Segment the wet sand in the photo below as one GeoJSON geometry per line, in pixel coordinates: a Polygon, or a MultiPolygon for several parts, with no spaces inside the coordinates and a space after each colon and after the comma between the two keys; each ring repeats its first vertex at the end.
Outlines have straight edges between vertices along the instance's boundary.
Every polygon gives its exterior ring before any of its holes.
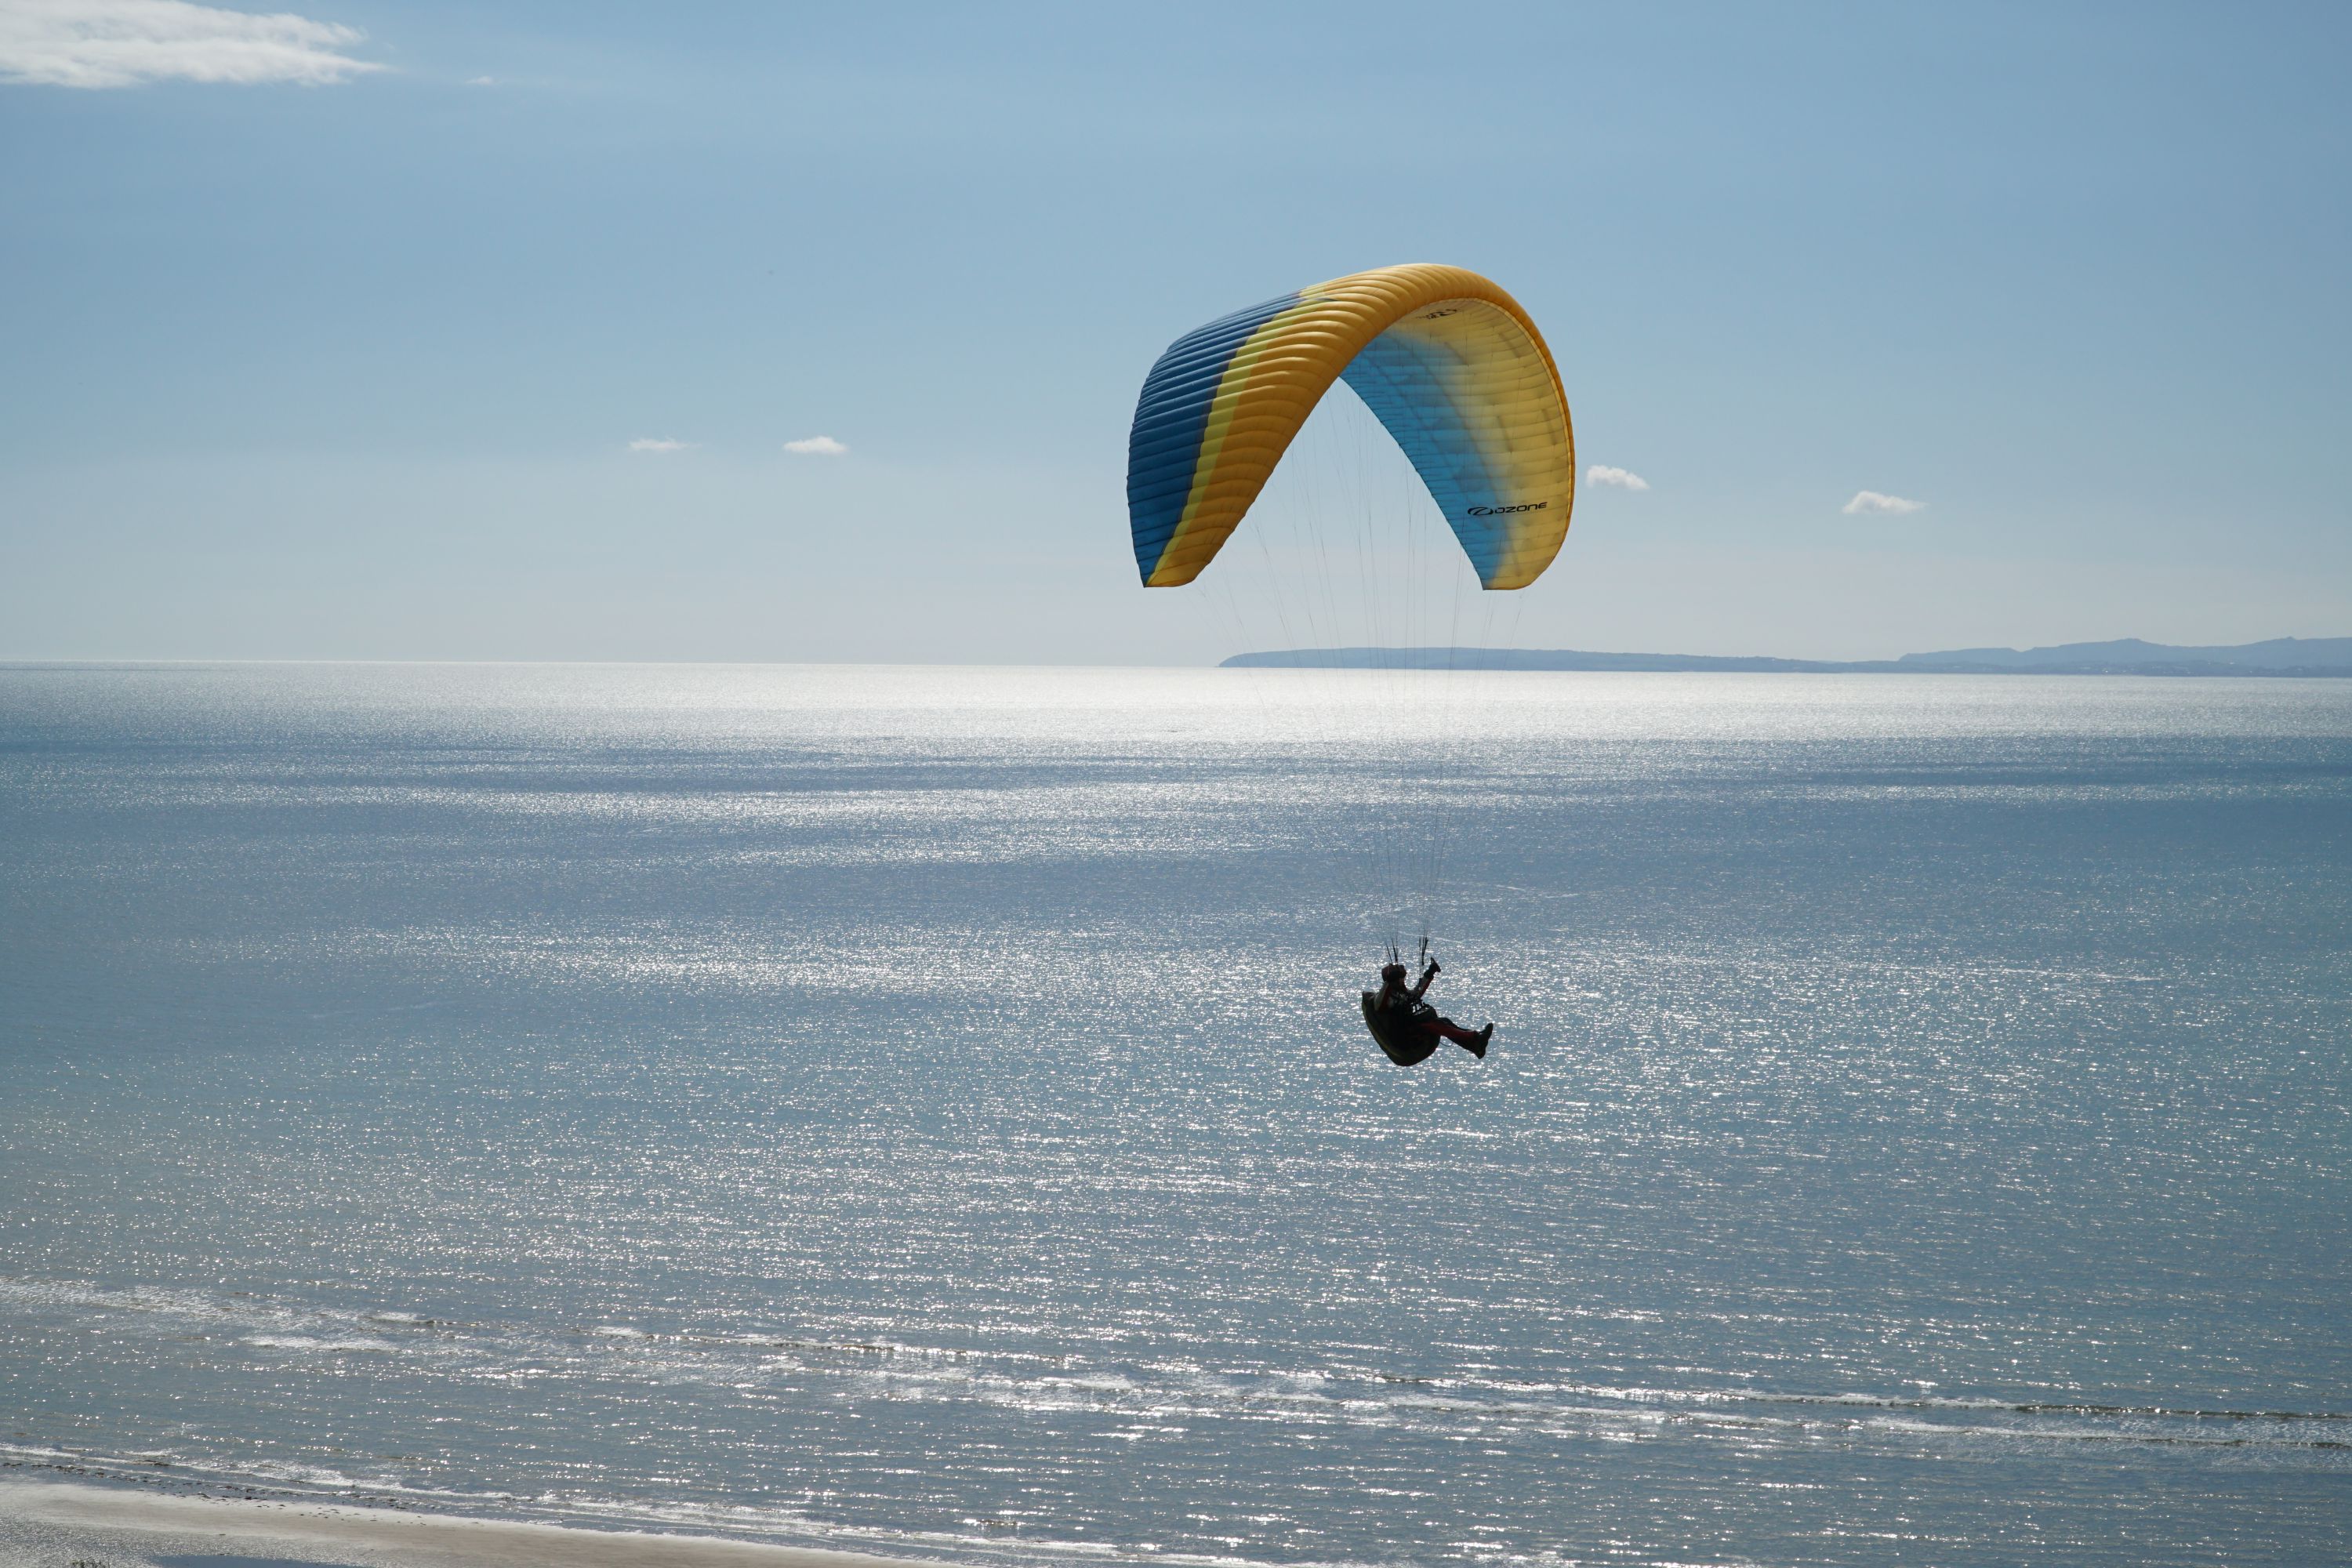
{"type": "Polygon", "coordinates": [[[0,1563],[11,1568],[66,1568],[73,1563],[133,1568],[160,1563],[174,1568],[293,1568],[296,1564],[347,1565],[351,1568],[907,1568],[907,1560],[683,1535],[597,1530],[381,1510],[290,1499],[232,1499],[70,1483],[0,1481],[0,1563]]]}

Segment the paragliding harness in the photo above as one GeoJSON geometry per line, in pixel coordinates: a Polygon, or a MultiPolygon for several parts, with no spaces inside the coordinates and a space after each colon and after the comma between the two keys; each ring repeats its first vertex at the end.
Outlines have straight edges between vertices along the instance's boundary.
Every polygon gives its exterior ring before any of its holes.
{"type": "MultiPolygon", "coordinates": [[[[1382,1005],[1381,992],[1361,992],[1361,1005],[1367,1028],[1387,1057],[1397,1066],[1413,1066],[1426,1059],[1436,1050],[1441,1038],[1421,1022],[1423,1018],[1434,1016],[1434,1009],[1414,998],[1401,1005],[1382,1005]]],[[[1392,941],[1388,948],[1391,965],[1402,964],[1401,953],[1392,941]]],[[[1419,959],[1426,968],[1429,942],[1425,935],[1421,939],[1419,959]]]]}

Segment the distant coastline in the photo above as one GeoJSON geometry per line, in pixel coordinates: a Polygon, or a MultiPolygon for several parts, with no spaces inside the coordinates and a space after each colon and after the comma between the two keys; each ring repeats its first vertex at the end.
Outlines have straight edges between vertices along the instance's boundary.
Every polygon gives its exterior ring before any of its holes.
{"type": "Polygon", "coordinates": [[[1829,661],[1780,658],[1477,647],[1350,647],[1276,650],[1238,654],[1222,661],[1222,668],[1429,668],[1549,671],[1960,674],[2096,675],[2321,678],[2352,677],[2352,637],[2286,638],[2225,647],[2188,647],[2150,643],[2135,638],[2021,649],[1985,647],[1909,654],[1889,660],[1829,661]]]}

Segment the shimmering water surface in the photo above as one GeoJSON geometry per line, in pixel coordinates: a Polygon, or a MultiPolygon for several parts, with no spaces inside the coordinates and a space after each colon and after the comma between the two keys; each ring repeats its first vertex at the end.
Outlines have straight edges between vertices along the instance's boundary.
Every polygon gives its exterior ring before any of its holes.
{"type": "Polygon", "coordinates": [[[2352,1555],[2352,683],[1520,674],[1447,695],[1421,716],[1452,758],[1365,749],[1347,675],[1185,671],[252,667],[0,670],[0,1416],[13,1460],[402,1496],[429,1506],[719,1530],[970,1560],[1109,1556],[1292,1563],[2255,1563],[2352,1555]],[[1493,1057],[1391,1068],[1351,1019],[1370,952],[1363,847],[1402,797],[1449,824],[1438,994],[1457,1015],[1502,1020],[1493,1057]]]}

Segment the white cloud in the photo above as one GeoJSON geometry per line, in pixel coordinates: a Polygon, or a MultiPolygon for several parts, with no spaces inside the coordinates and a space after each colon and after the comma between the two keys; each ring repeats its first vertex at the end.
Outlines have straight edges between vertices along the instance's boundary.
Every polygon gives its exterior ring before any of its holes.
{"type": "Polygon", "coordinates": [[[466,80],[465,85],[487,88],[501,85],[499,79],[488,75],[480,75],[466,80]]]}
{"type": "Polygon", "coordinates": [[[1640,476],[1622,468],[1596,464],[1589,467],[1585,475],[1588,484],[1620,488],[1633,491],[1646,491],[1651,488],[1648,482],[1640,476]]]}
{"type": "Polygon", "coordinates": [[[630,452],[666,455],[673,454],[689,448],[693,443],[669,438],[639,437],[627,442],[627,448],[630,452]]]}
{"type": "Polygon", "coordinates": [[[322,85],[387,68],[341,52],[365,38],[360,29],[284,13],[260,15],[173,0],[0,0],[0,81],[86,89],[121,88],[165,79],[237,84],[280,82],[322,85]]]}
{"type": "Polygon", "coordinates": [[[849,449],[845,445],[828,436],[821,435],[806,438],[788,441],[783,444],[783,450],[793,454],[834,457],[845,456],[849,449]]]}
{"type": "Polygon", "coordinates": [[[1890,494],[1865,489],[1859,491],[1841,509],[1845,515],[1904,515],[1916,512],[1924,509],[1927,503],[1890,494]]]}

